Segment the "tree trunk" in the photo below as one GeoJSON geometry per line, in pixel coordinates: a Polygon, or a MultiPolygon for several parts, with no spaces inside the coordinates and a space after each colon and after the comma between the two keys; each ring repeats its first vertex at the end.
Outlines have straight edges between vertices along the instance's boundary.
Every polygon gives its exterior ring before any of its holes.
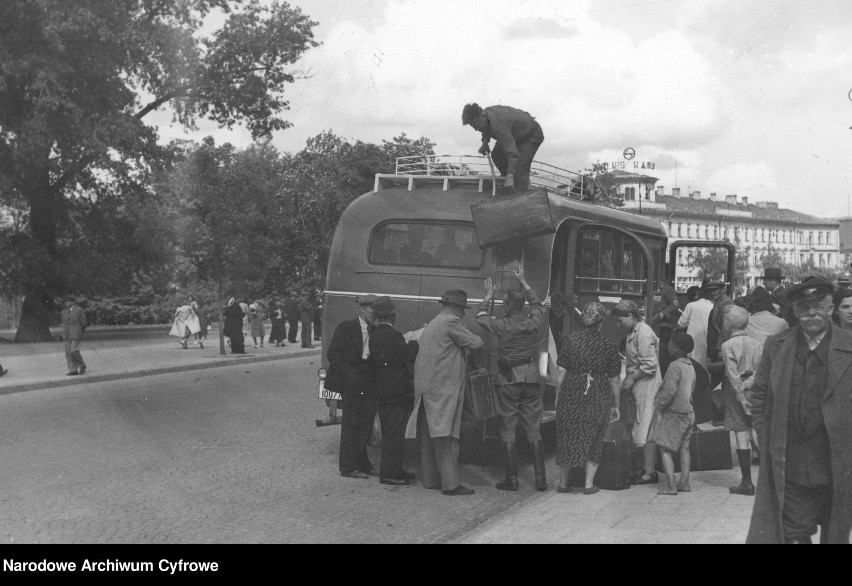
{"type": "Polygon", "coordinates": [[[49,321],[53,306],[53,299],[44,289],[32,288],[25,296],[21,310],[20,320],[14,340],[15,343],[46,342],[54,341],[49,329],[49,321]]]}

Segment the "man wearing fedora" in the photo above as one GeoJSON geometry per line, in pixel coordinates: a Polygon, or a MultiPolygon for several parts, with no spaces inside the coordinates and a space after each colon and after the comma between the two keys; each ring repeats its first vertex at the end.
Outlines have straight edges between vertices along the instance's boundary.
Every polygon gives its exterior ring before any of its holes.
{"type": "Polygon", "coordinates": [[[403,469],[403,464],[405,449],[405,428],[414,393],[413,381],[409,375],[416,353],[416,346],[406,344],[403,334],[394,328],[395,314],[395,305],[389,296],[380,296],[373,305],[376,326],[369,339],[370,356],[376,370],[375,384],[378,412],[381,424],[382,436],[382,452],[379,472],[380,483],[390,485],[408,485],[414,476],[403,469]]]}
{"type": "Polygon", "coordinates": [[[778,309],[777,315],[785,320],[791,328],[796,325],[796,318],[789,301],[787,291],[782,284],[784,278],[780,268],[766,268],[763,276],[764,286],[769,293],[773,303],[778,309]]]}
{"type": "Polygon", "coordinates": [[[516,429],[519,419],[532,448],[536,490],[543,491],[547,489],[544,452],[540,430],[543,414],[543,401],[538,362],[538,348],[544,311],[542,303],[525,278],[523,267],[514,272],[524,291],[507,290],[503,303],[505,314],[501,317],[489,316],[488,307],[496,290],[490,277],[485,281],[485,296],[477,312],[476,323],[498,338],[498,372],[495,378],[497,390],[497,404],[502,423],[500,432],[504,449],[505,479],[495,485],[498,490],[515,491],[519,490],[516,442],[516,429]],[[529,310],[524,312],[525,302],[529,302],[529,310]]]}
{"type": "Polygon", "coordinates": [[[335,330],[328,348],[329,372],[326,381],[327,388],[342,393],[343,406],[339,459],[339,470],[342,477],[365,479],[376,473],[367,455],[367,444],[369,440],[376,411],[375,390],[375,364],[370,358],[369,342],[374,322],[374,304],[378,298],[372,294],[359,297],[360,315],[355,319],[340,323],[335,330]]]}
{"type": "Polygon", "coordinates": [[[833,325],[831,321],[833,285],[821,277],[810,277],[789,291],[789,299],[799,324],[786,332],[768,339],[752,388],[747,394],[762,454],[757,490],[748,538],[749,543],[809,544],[819,525],[821,543],[847,543],[852,526],[852,430],[852,334],[833,325]]]}
{"type": "Polygon", "coordinates": [[[459,290],[449,290],[441,297],[441,311],[423,330],[419,342],[419,350],[415,363],[415,399],[414,408],[406,429],[405,438],[414,439],[419,433],[421,440],[421,471],[423,487],[433,489],[441,489],[444,495],[472,495],[474,491],[460,483],[458,466],[459,442],[466,376],[466,359],[469,351],[483,347],[483,340],[468,330],[462,322],[467,306],[467,292],[459,290]]]}

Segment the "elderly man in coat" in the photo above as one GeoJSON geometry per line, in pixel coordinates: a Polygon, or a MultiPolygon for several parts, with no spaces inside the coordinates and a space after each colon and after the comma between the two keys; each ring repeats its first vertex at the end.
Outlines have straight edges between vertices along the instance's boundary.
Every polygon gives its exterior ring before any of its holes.
{"type": "Polygon", "coordinates": [[[449,290],[442,296],[440,313],[424,328],[419,341],[420,348],[415,363],[415,405],[406,429],[406,438],[415,439],[419,431],[421,439],[421,471],[423,487],[441,489],[444,495],[469,495],[475,492],[460,483],[458,468],[458,450],[466,375],[466,357],[468,351],[480,348],[484,345],[483,340],[468,330],[462,322],[467,304],[467,293],[460,290],[449,290]]]}
{"type": "Polygon", "coordinates": [[[789,298],[799,325],[767,340],[753,386],[747,396],[763,455],[748,539],[749,543],[809,543],[820,525],[822,543],[847,543],[852,529],[852,371],[852,334],[835,327],[831,321],[833,285],[824,278],[811,277],[790,290],[789,298]]]}

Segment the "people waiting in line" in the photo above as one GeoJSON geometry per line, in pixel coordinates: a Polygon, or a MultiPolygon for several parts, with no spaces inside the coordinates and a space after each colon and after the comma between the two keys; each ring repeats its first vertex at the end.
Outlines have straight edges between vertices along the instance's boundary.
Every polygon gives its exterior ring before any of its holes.
{"type": "Polygon", "coordinates": [[[689,334],[681,332],[673,332],[669,342],[669,353],[673,360],[667,371],[661,387],[655,397],[654,404],[656,410],[655,417],[648,439],[660,448],[663,469],[666,477],[666,485],[658,490],[658,495],[676,495],[680,492],[690,492],[691,488],[689,480],[691,461],[689,448],[695,422],[695,415],[692,403],[692,397],[696,381],[696,373],[688,354],[694,350],[694,342],[689,334]],[[680,466],[680,478],[676,484],[673,458],[674,454],[679,454],[680,466]]]}
{"type": "Polygon", "coordinates": [[[762,346],[768,338],[786,331],[789,327],[787,321],[777,316],[775,312],[775,306],[772,302],[771,296],[765,288],[759,286],[750,294],[747,310],[750,315],[747,326],[745,331],[747,335],[755,340],[762,346]]]}
{"type": "Polygon", "coordinates": [[[621,391],[621,358],[617,348],[601,331],[601,326],[607,316],[606,307],[593,301],[584,307],[581,318],[584,329],[572,332],[563,341],[556,364],[566,370],[559,392],[556,423],[557,443],[556,463],[560,468],[560,478],[558,492],[570,492],[570,474],[572,468],[584,466],[585,480],[583,492],[587,495],[599,492],[594,482],[600,460],[606,431],[609,424],[620,419],[619,407],[621,391]]]}
{"type": "Polygon", "coordinates": [[[678,327],[685,330],[692,338],[694,343],[694,350],[690,353],[689,357],[698,362],[707,370],[709,363],[709,359],[707,351],[707,337],[709,320],[714,304],[708,297],[708,291],[697,286],[692,286],[687,292],[688,303],[678,321],[678,327]]]}

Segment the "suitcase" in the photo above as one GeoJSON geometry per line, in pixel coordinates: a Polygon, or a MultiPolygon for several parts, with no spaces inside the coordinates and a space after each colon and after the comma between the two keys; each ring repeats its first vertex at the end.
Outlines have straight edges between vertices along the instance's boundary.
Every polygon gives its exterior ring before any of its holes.
{"type": "MultiPolygon", "coordinates": [[[[731,449],[730,432],[720,428],[709,429],[694,432],[690,441],[691,471],[728,470],[732,469],[733,465],[731,449]]],[[[680,472],[679,455],[673,454],[675,472],[680,472]]],[[[661,454],[658,453],[657,464],[658,471],[663,472],[661,454]]]]}
{"type": "Polygon", "coordinates": [[[490,375],[488,371],[484,369],[478,369],[471,372],[468,377],[468,383],[465,388],[465,393],[463,409],[463,419],[467,421],[479,421],[491,418],[497,414],[495,402],[494,391],[490,375]]]}
{"type": "MultiPolygon", "coordinates": [[[[595,478],[594,485],[605,490],[622,490],[630,488],[631,464],[634,447],[631,441],[625,440],[606,440],[603,444],[601,458],[595,478]]],[[[570,486],[583,487],[585,483],[585,466],[572,468],[569,478],[570,486]]]]}
{"type": "Polygon", "coordinates": [[[555,233],[556,229],[550,207],[548,195],[546,189],[533,189],[520,194],[487,199],[470,206],[480,249],[494,246],[499,243],[525,239],[532,236],[555,233]]]}

